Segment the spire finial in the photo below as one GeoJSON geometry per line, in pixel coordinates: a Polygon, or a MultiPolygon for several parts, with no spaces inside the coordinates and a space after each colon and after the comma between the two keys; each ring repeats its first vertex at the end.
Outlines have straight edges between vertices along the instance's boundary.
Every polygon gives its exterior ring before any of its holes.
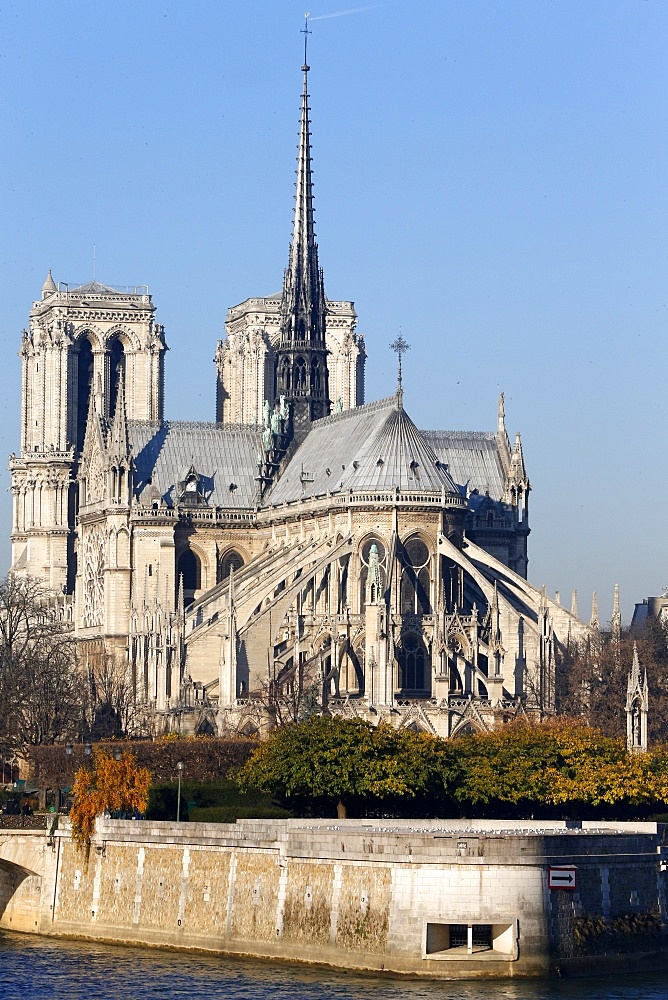
{"type": "Polygon", "coordinates": [[[402,377],[402,354],[409,350],[410,346],[404,339],[400,331],[399,336],[389,345],[391,349],[397,353],[398,359],[397,390],[397,399],[399,407],[402,407],[403,400],[402,377]]]}
{"type": "Polygon", "coordinates": [[[619,602],[619,588],[618,584],[614,584],[613,611],[611,623],[612,639],[613,643],[618,646],[621,640],[621,618],[619,602]]]}
{"type": "Polygon", "coordinates": [[[600,623],[598,607],[598,603],[597,592],[594,590],[592,598],[592,609],[590,623],[590,627],[596,631],[600,631],[600,623]]]}
{"type": "Polygon", "coordinates": [[[497,432],[502,434],[506,431],[505,424],[505,395],[501,391],[498,402],[497,425],[497,432]]]}
{"type": "Polygon", "coordinates": [[[308,73],[309,67],[307,64],[307,46],[308,36],[311,32],[308,28],[308,20],[310,16],[310,12],[305,12],[304,18],[305,20],[304,28],[300,30],[304,37],[304,61],[302,69],[304,73],[308,73]]]}

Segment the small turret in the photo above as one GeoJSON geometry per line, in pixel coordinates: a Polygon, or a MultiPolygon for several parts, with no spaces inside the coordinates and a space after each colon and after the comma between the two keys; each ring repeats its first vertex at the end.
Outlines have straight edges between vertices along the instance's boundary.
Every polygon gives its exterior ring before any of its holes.
{"type": "Polygon", "coordinates": [[[57,291],[57,287],[52,276],[51,268],[49,269],[47,277],[44,282],[42,288],[42,300],[46,299],[50,295],[57,291]]]}

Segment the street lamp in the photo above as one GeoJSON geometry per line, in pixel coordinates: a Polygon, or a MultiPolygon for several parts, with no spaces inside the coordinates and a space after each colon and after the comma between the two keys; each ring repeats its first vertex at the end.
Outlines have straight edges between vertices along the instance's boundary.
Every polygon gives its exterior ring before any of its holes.
{"type": "Polygon", "coordinates": [[[178,776],[177,808],[176,820],[180,822],[180,812],[181,790],[181,778],[184,765],[182,761],[178,761],[176,765],[178,776]]]}

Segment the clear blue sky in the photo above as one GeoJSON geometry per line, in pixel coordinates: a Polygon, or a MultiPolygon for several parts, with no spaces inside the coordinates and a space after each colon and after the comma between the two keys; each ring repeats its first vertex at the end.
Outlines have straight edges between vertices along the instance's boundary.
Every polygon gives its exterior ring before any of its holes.
{"type": "MultiPolygon", "coordinates": [[[[668,323],[668,58],[668,4],[663,0],[378,0],[372,3],[322,2],[313,7],[309,56],[318,240],[328,296],[354,299],[368,350],[367,399],[393,392],[396,359],[387,346],[400,330],[413,347],[405,359],[405,405],[419,427],[494,430],[498,393],[505,390],[509,432],[521,431],[532,486],[529,578],[567,602],[577,587],[581,616],[589,618],[592,590],[598,590],[602,618],[609,621],[613,583],[619,582],[625,620],[636,601],[668,584],[665,346],[668,323]]],[[[58,281],[83,282],[92,278],[95,243],[97,279],[109,284],[149,284],[168,339],[166,416],[176,419],[214,419],[214,351],[230,304],[280,290],[290,234],[299,104],[304,3],[212,0],[5,0],[0,5],[0,347],[0,451],[6,455],[19,447],[20,334],[49,267],[58,281]]],[[[1,535],[10,533],[9,477],[5,472],[0,497],[1,535]]],[[[3,571],[9,564],[9,545],[0,547],[3,571]]]]}

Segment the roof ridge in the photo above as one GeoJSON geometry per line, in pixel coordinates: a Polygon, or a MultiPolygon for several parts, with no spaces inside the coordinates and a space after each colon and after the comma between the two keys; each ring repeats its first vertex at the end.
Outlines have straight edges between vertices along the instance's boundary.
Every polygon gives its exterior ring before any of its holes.
{"type": "Polygon", "coordinates": [[[495,440],[496,436],[495,432],[489,431],[475,431],[457,430],[437,429],[425,430],[420,428],[420,433],[426,437],[431,437],[447,435],[447,436],[483,440],[495,440]]]}
{"type": "Polygon", "coordinates": [[[369,402],[343,411],[339,413],[332,413],[313,422],[313,427],[322,426],[342,419],[349,418],[355,414],[372,412],[375,410],[386,408],[391,404],[393,408],[396,408],[396,394],[382,399],[369,402]]]}
{"type": "Polygon", "coordinates": [[[128,421],[128,426],[135,428],[152,428],[165,427],[169,430],[183,428],[187,429],[202,430],[206,429],[227,430],[238,433],[245,432],[253,432],[262,433],[259,425],[252,423],[233,423],[209,421],[168,420],[156,421],[132,419],[128,421]]]}

